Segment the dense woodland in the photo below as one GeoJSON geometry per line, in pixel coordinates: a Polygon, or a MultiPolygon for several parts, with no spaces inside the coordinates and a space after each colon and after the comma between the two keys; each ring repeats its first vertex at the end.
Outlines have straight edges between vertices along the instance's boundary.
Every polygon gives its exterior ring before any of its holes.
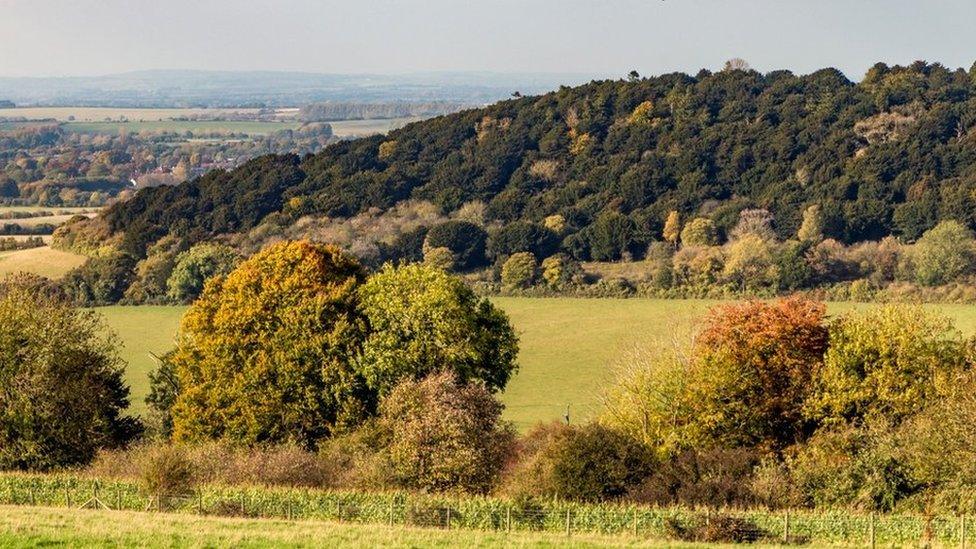
{"type": "Polygon", "coordinates": [[[179,186],[143,190],[94,221],[78,221],[60,232],[55,245],[87,251],[111,249],[139,262],[163,236],[192,243],[222,237],[247,255],[276,240],[302,238],[341,243],[370,265],[427,258],[461,272],[490,269],[484,280],[501,286],[503,265],[515,253],[530,252],[539,266],[551,258],[562,263],[648,259],[649,271],[626,282],[631,293],[647,278],[653,291],[701,295],[693,286],[721,287],[723,292],[759,289],[774,293],[868,279],[878,288],[899,280],[932,283],[965,282],[974,266],[958,269],[958,279],[933,281],[915,273],[910,246],[941,220],[958,222],[965,238],[976,225],[976,156],[971,129],[976,122],[976,72],[919,62],[907,67],[876,65],[856,84],[831,68],[800,77],[784,70],[763,74],[732,63],[723,71],[596,82],[535,97],[519,97],[485,107],[412,124],[388,134],[335,144],[314,155],[263,156],[229,172],[214,171],[179,186]],[[878,276],[873,258],[859,254],[857,246],[888,238],[895,266],[878,276]],[[758,255],[760,260],[746,279],[735,270],[758,255]],[[763,240],[732,245],[750,230],[763,240]],[[806,237],[801,237],[805,216],[809,217],[806,237]]]}

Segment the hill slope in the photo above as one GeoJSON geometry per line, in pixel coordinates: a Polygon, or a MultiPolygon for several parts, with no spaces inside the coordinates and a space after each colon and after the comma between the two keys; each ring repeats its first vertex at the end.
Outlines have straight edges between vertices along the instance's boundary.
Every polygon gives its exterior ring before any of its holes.
{"type": "Polygon", "coordinates": [[[819,203],[825,213],[827,235],[846,242],[876,239],[892,233],[912,240],[943,218],[954,218],[976,228],[976,78],[976,72],[919,62],[907,67],[874,66],[860,83],[851,83],[837,70],[825,69],[805,76],[737,70],[695,75],[673,74],[632,81],[601,81],[415,123],[386,135],[339,143],[309,158],[264,157],[228,173],[212,173],[177,187],[148,189],[107,211],[94,234],[124,236],[124,249],[140,257],[150,243],[171,231],[201,239],[221,233],[249,231],[261,223],[287,227],[303,216],[349,217],[377,208],[383,211],[407,199],[429,200],[448,213],[471,201],[484,201],[487,221],[500,225],[522,220],[537,222],[557,213],[567,221],[562,247],[578,259],[614,260],[627,253],[639,256],[651,240],[659,239],[668,210],[711,217],[723,233],[736,222],[740,209],[760,207],[772,211],[776,230],[782,238],[796,233],[804,206],[819,203]]]}

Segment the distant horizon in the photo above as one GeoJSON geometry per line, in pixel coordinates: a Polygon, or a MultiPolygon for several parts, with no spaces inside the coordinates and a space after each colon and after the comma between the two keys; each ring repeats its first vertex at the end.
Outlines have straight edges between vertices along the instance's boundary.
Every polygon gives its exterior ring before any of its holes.
{"type": "Polygon", "coordinates": [[[262,0],[172,0],[164,3],[141,0],[58,1],[4,0],[0,26],[0,75],[9,78],[65,78],[120,74],[150,70],[185,70],[243,72],[262,71],[349,75],[383,75],[479,72],[514,74],[582,74],[609,77],[635,71],[648,75],[718,69],[727,58],[740,57],[762,73],[783,69],[802,75],[831,66],[857,82],[874,63],[907,64],[917,60],[938,61],[949,67],[971,68],[976,47],[976,3],[965,0],[880,0],[797,2],[774,0],[682,0],[678,1],[614,0],[490,0],[461,4],[452,0],[285,0],[273,3],[262,0]]]}

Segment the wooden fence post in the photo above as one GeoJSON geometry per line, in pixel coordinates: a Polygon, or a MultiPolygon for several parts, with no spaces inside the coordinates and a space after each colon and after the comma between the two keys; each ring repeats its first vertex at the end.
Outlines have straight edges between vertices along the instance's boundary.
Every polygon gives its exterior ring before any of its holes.
{"type": "Polygon", "coordinates": [[[964,513],[960,518],[960,548],[965,549],[966,547],[966,538],[967,534],[966,529],[966,517],[964,513]]]}
{"type": "Polygon", "coordinates": [[[446,529],[449,530],[451,529],[451,509],[449,505],[446,510],[446,529]]]}
{"type": "Polygon", "coordinates": [[[873,512],[870,514],[869,527],[869,545],[871,549],[875,549],[876,544],[875,533],[875,515],[873,512]]]}
{"type": "Polygon", "coordinates": [[[507,506],[506,511],[506,531],[510,533],[512,525],[511,520],[511,508],[507,506]]]}
{"type": "Polygon", "coordinates": [[[784,524],[784,536],[783,541],[788,545],[790,537],[790,512],[788,508],[785,513],[784,524]]]}
{"type": "Polygon", "coordinates": [[[567,537],[571,537],[571,513],[570,509],[567,509],[566,514],[566,533],[567,537]]]}
{"type": "Polygon", "coordinates": [[[633,535],[634,537],[638,537],[638,510],[635,506],[633,513],[633,535]]]}

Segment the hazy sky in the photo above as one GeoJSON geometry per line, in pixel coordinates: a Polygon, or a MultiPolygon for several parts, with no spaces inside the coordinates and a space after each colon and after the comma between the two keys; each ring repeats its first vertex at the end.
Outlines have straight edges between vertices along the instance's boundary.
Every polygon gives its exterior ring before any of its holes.
{"type": "Polygon", "coordinates": [[[619,76],[634,68],[647,75],[678,70],[692,73],[703,67],[718,68],[727,57],[743,57],[760,71],[786,67],[800,73],[834,65],[857,80],[873,62],[907,63],[919,58],[968,69],[976,58],[976,0],[642,0],[281,0],[0,0],[0,76],[92,75],[143,69],[174,68],[238,70],[255,69],[350,73],[392,73],[452,70],[482,70],[512,72],[575,72],[619,76]]]}

